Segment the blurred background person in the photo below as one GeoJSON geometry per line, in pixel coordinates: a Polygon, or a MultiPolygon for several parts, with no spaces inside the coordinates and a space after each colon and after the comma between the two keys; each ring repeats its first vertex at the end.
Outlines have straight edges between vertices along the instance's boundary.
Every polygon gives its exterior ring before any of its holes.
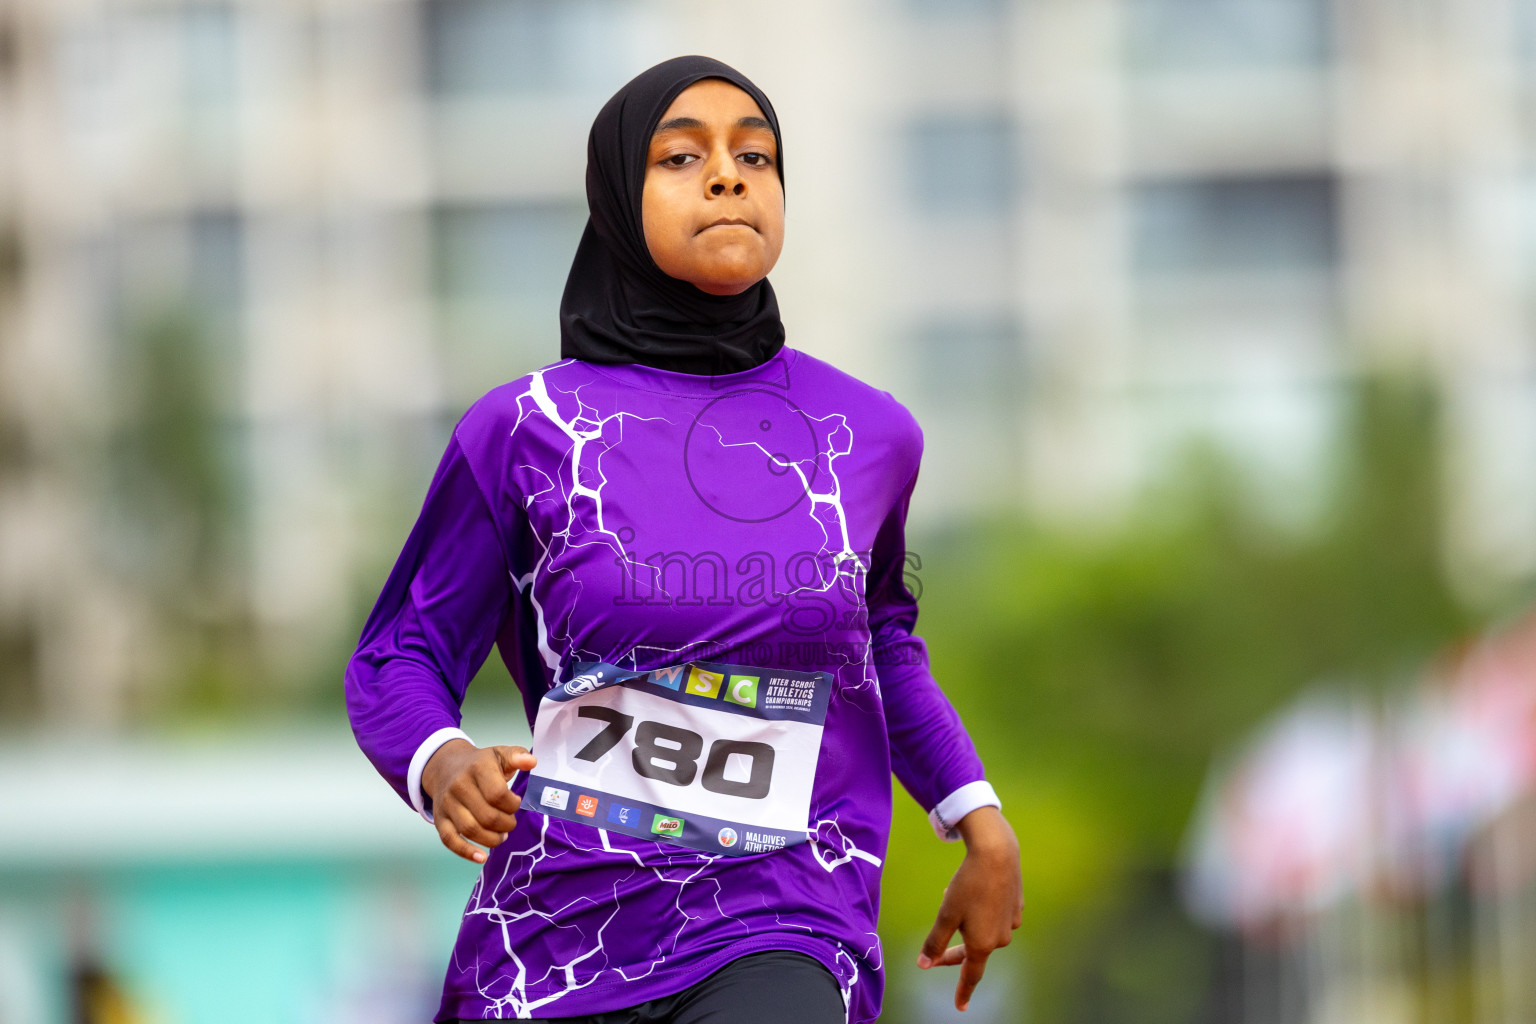
{"type": "MultiPolygon", "coordinates": [[[[1521,654],[1536,550],[1536,378],[1532,291],[1536,6],[1524,0],[788,0],[760,35],[742,39],[716,6],[677,0],[0,0],[0,873],[0,1021],[68,1021],[74,941],[59,909],[90,893],[93,956],[133,1011],[149,1021],[311,1021],[378,994],[377,1020],[424,1020],[468,878],[357,761],[341,712],[338,676],[455,420],[474,397],[555,357],[558,295],[581,229],[584,131],[602,100],[641,68],[676,52],[707,52],[742,68],[774,96],[800,158],[789,216],[819,227],[791,233],[775,277],[792,343],[896,394],[924,424],[929,458],[914,499],[909,577],[939,679],[976,733],[1022,840],[1028,903],[1019,941],[994,958],[970,1019],[1049,1022],[1519,1021],[1536,1017],[1536,993],[1521,972],[1536,949],[1528,734],[1536,667],[1521,654]]],[[[953,860],[918,813],[897,812],[881,925],[891,949],[911,945],[953,860]]],[[[515,694],[494,666],[471,687],[471,734],[519,743],[515,694]]],[[[943,1021],[946,998],[892,967],[887,1018],[943,1021]]]]}

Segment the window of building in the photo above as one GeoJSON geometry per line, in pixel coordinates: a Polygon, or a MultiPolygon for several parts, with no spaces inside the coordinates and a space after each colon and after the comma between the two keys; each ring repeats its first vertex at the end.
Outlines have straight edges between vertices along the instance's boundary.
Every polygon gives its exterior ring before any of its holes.
{"type": "Polygon", "coordinates": [[[501,304],[548,300],[557,304],[585,220],[584,209],[578,204],[487,203],[446,205],[435,214],[434,237],[438,289],[447,302],[487,302],[501,304]]]}
{"type": "Polygon", "coordinates": [[[923,387],[928,396],[948,403],[993,405],[1016,397],[1023,386],[1019,327],[1012,317],[1005,314],[990,315],[971,311],[958,311],[952,314],[929,318],[915,332],[916,361],[923,387]]]}
{"type": "Polygon", "coordinates": [[[60,26],[51,63],[60,102],[60,124],[79,157],[98,174],[109,175],[144,157],[156,158],[165,147],[190,146],[176,161],[190,160],[204,170],[226,170],[238,136],[241,65],[241,15],[227,2],[179,5],[135,5],[95,18],[83,18],[60,26]]]}
{"type": "Polygon", "coordinates": [[[99,310],[107,348],[101,353],[112,383],[111,430],[104,443],[107,489],[102,553],[108,564],[161,585],[183,585],[192,571],[192,551],[237,564],[248,494],[247,427],[242,418],[247,262],[245,258],[246,223],[238,209],[214,207],[119,222],[111,232],[89,242],[85,254],[92,295],[83,297],[99,310]]]}
{"type": "Polygon", "coordinates": [[[1006,14],[1011,6],[1011,0],[900,0],[900,4],[910,13],[919,17],[941,17],[947,20],[966,18],[997,18],[1006,14]]]}
{"type": "Polygon", "coordinates": [[[244,324],[247,291],[246,228],[243,214],[231,209],[216,208],[194,211],[188,220],[189,233],[186,304],[211,348],[207,362],[213,377],[209,390],[222,415],[231,415],[240,407],[246,334],[244,324]]]}
{"type": "Polygon", "coordinates": [[[908,146],[913,200],[920,212],[944,215],[995,215],[1009,211],[1019,192],[1021,165],[1016,128],[1011,118],[1001,113],[979,114],[957,112],[928,115],[910,124],[908,146]]]}
{"type": "Polygon", "coordinates": [[[1134,65],[1150,68],[1308,64],[1320,62],[1329,50],[1329,6],[1326,0],[1126,0],[1126,28],[1130,59],[1134,65]]]}
{"type": "Polygon", "coordinates": [[[1319,267],[1331,265],[1336,253],[1336,190],[1332,178],[1320,175],[1201,179],[1148,183],[1136,187],[1132,197],[1134,230],[1133,249],[1136,268],[1145,274],[1188,273],[1319,267]]]}
{"type": "Polygon", "coordinates": [[[434,212],[432,230],[435,287],[442,316],[444,361],[451,387],[458,398],[476,397],[488,388],[558,358],[558,308],[565,281],[585,220],[585,206],[578,203],[540,204],[451,204],[434,212]]]}
{"type": "Polygon", "coordinates": [[[183,89],[189,106],[199,108],[226,105],[233,101],[237,94],[239,73],[239,25],[236,11],[228,5],[199,4],[186,7],[180,13],[183,59],[183,89]]]}
{"type": "Polygon", "coordinates": [[[427,73],[430,90],[439,97],[552,92],[607,92],[623,84],[626,40],[630,34],[631,0],[432,0],[424,5],[427,73]]]}
{"type": "Polygon", "coordinates": [[[1511,10],[1512,30],[1511,34],[1515,56],[1526,62],[1536,61],[1536,0],[1514,0],[1511,10]]]}
{"type": "Polygon", "coordinates": [[[102,332],[118,346],[129,344],[146,323],[168,318],[181,319],[192,325],[208,356],[234,397],[244,337],[243,320],[246,293],[245,220],[240,211],[225,207],[207,207],[179,215],[126,220],[87,246],[86,255],[92,282],[99,293],[94,298],[102,332]]]}

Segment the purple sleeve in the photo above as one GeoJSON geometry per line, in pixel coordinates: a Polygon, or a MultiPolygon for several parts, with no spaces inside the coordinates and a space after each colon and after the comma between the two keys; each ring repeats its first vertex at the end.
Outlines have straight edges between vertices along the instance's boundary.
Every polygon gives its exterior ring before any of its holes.
{"type": "Polygon", "coordinates": [[[425,740],[441,729],[458,727],[466,687],[486,658],[511,607],[511,585],[498,528],[456,434],[436,471],[417,521],[365,625],[360,642],[346,669],[345,688],[348,713],[358,744],[382,776],[411,804],[407,779],[412,757],[425,740]]]}
{"type": "Polygon", "coordinates": [[[932,811],[963,786],[984,780],[983,765],[961,720],[930,672],[926,643],[912,632],[917,620],[917,602],[902,578],[907,562],[904,534],[906,515],[918,474],[914,472],[877,534],[871,557],[868,598],[874,658],[885,711],[894,774],[904,787],[925,810],[932,811]]]}

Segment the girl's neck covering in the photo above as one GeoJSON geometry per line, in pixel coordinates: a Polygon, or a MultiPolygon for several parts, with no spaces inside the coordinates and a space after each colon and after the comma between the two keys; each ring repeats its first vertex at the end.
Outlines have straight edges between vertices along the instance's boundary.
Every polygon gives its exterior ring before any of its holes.
{"type": "Polygon", "coordinates": [[[599,363],[639,363],[660,369],[707,375],[747,370],[771,358],[783,345],[785,337],[774,292],[766,278],[736,296],[715,296],[662,272],[649,253],[642,226],[642,196],[650,139],[662,115],[681,91],[699,80],[718,77],[739,87],[755,101],[773,130],[778,150],[775,165],[783,182],[783,152],[776,115],[766,96],[748,78],[721,62],[700,55],[670,59],[643,72],[619,90],[598,113],[589,135],[586,182],[589,216],[567,280],[560,307],[561,355],[599,363]]]}

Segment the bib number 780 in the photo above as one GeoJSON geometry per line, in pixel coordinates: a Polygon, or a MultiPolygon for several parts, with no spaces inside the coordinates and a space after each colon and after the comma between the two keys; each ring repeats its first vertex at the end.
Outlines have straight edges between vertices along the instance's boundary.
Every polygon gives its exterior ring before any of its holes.
{"type": "Polygon", "coordinates": [[[694,731],[645,719],[635,728],[635,718],[605,706],[584,706],[578,709],[578,717],[606,723],[603,729],[574,755],[576,759],[594,762],[610,751],[634,728],[635,732],[631,766],[642,777],[681,787],[691,785],[697,775],[704,789],[717,794],[755,800],[768,797],[776,751],[771,745],[758,742],[718,739],[712,743],[700,775],[698,761],[703,750],[704,738],[694,731]],[[733,755],[750,763],[745,781],[725,778],[733,755]]]}

